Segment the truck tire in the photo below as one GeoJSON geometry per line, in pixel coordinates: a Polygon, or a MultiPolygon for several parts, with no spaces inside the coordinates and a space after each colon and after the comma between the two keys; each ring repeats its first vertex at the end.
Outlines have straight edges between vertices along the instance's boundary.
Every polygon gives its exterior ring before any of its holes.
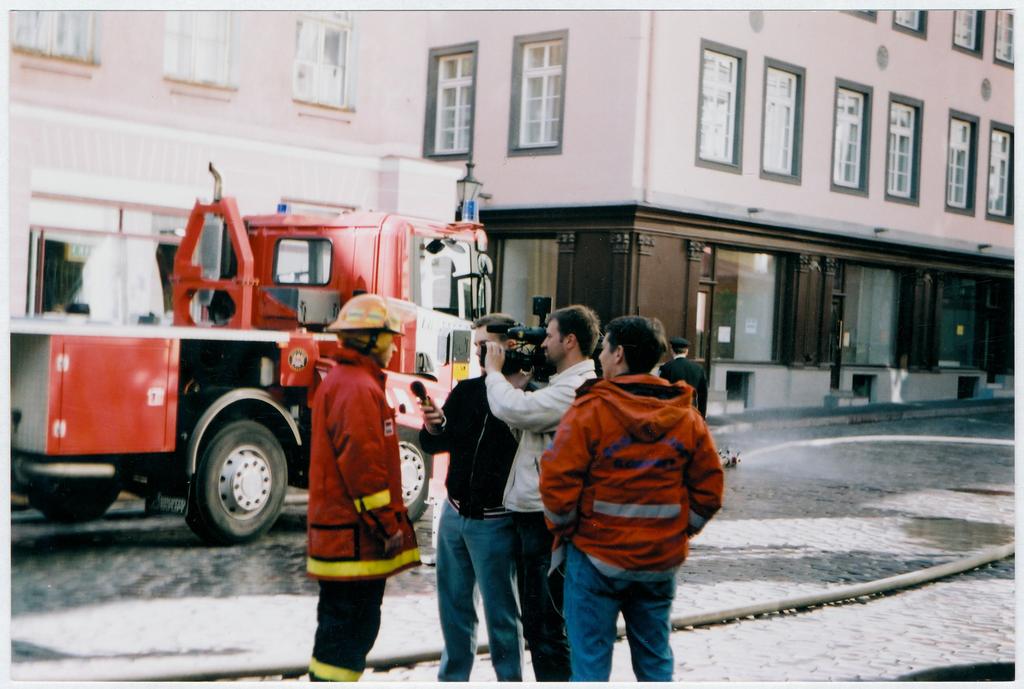
{"type": "Polygon", "coordinates": [[[230,545],[251,542],[269,530],[281,512],[287,487],[287,462],[281,444],[270,430],[255,421],[241,420],[231,422],[219,430],[203,451],[193,477],[186,521],[197,536],[209,545],[230,545]]]}
{"type": "Polygon", "coordinates": [[[402,481],[403,501],[408,511],[410,520],[414,522],[420,518],[426,510],[432,466],[432,456],[421,449],[416,439],[416,434],[401,432],[399,445],[402,481]]]}
{"type": "Polygon", "coordinates": [[[31,506],[43,513],[46,518],[52,521],[64,523],[76,523],[97,519],[103,515],[116,499],[120,491],[120,484],[114,479],[34,479],[28,491],[29,502],[31,506]]]}

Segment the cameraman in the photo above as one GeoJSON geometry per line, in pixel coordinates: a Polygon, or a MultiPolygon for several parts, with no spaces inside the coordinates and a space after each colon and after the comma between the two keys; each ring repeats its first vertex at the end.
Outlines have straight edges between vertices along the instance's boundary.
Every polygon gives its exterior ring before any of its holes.
{"type": "MultiPolygon", "coordinates": [[[[494,670],[499,681],[522,681],[522,644],[516,593],[515,560],[517,535],[510,513],[502,505],[503,492],[516,448],[516,440],[506,424],[493,416],[488,408],[483,376],[458,382],[440,410],[429,397],[420,403],[425,425],[419,435],[421,447],[429,453],[450,452],[450,464],[446,479],[447,501],[443,504],[437,538],[437,580],[439,612],[444,645],[438,681],[468,681],[475,657],[477,621],[475,588],[481,596],[494,670]]],[[[481,347],[486,342],[495,342],[499,348],[506,344],[503,334],[488,332],[488,326],[506,330],[516,322],[508,315],[497,313],[478,318],[473,324],[475,342],[481,347]]],[[[526,378],[521,374],[515,374],[514,381],[525,386],[526,378]]]]}
{"type": "MultiPolygon", "coordinates": [[[[545,448],[551,441],[562,417],[575,399],[576,390],[586,381],[596,377],[592,355],[599,336],[600,321],[594,310],[582,305],[572,305],[557,310],[550,315],[546,328],[547,334],[541,346],[548,363],[554,366],[556,372],[546,387],[530,392],[518,389],[501,373],[505,358],[505,351],[496,344],[488,343],[485,361],[487,398],[492,413],[519,433],[519,444],[504,492],[504,505],[510,511],[519,537],[517,563],[524,636],[530,648],[536,681],[568,681],[570,676],[569,651],[563,619],[554,605],[548,585],[548,576],[553,538],[545,524],[539,488],[539,460],[545,448]]],[[[561,591],[553,592],[560,599],[561,591]]]]}

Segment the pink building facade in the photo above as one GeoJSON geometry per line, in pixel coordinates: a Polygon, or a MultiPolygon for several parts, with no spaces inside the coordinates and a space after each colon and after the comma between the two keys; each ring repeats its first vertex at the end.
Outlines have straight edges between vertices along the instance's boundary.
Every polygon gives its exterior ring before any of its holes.
{"type": "MultiPolygon", "coordinates": [[[[531,294],[554,293],[557,303],[587,302],[606,319],[629,312],[659,317],[671,334],[684,335],[710,374],[712,410],[1010,395],[1013,332],[1004,315],[1013,311],[1013,13],[1000,11],[561,12],[452,15],[427,31],[434,62],[461,51],[476,63],[470,120],[472,157],[487,194],[481,216],[495,242],[499,308],[528,319],[531,294]]],[[[428,82],[428,134],[434,85],[428,82]]]]}
{"type": "Polygon", "coordinates": [[[423,160],[419,148],[421,108],[408,94],[421,92],[426,53],[402,38],[415,29],[413,16],[275,12],[15,12],[11,21],[10,107],[11,315],[53,313],[76,303],[89,304],[92,319],[129,323],[149,314],[168,320],[167,275],[188,213],[197,198],[210,199],[213,185],[207,166],[212,161],[224,178],[224,193],[237,197],[242,215],[272,212],[283,202],[292,210],[333,214],[347,209],[382,210],[443,221],[453,218],[458,168],[423,160]]]}
{"type": "Polygon", "coordinates": [[[484,185],[480,205],[496,265],[495,306],[528,322],[530,296],[549,293],[557,304],[588,302],[606,319],[629,312],[657,316],[671,335],[686,335],[711,377],[711,410],[998,395],[1012,386],[1013,230],[1013,13],[973,11],[727,12],[17,12],[11,19],[11,314],[44,314],[89,302],[91,317],[123,322],[167,312],[164,286],[182,222],[195,198],[211,195],[207,163],[214,161],[244,213],[270,212],[280,203],[312,213],[368,208],[448,220],[455,206],[455,184],[470,159],[484,185]]]}

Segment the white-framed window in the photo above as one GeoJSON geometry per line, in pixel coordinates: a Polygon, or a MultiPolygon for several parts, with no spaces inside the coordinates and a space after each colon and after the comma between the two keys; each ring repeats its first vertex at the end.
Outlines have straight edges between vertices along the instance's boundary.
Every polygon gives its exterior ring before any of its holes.
{"type": "Polygon", "coordinates": [[[237,40],[237,19],[232,12],[216,11],[166,11],[164,66],[165,75],[174,79],[217,86],[231,86],[234,80],[237,61],[235,54],[235,44],[237,40]]]}
{"type": "Polygon", "coordinates": [[[949,136],[949,144],[947,174],[947,188],[946,201],[947,205],[953,208],[967,209],[969,205],[968,197],[972,134],[972,122],[954,118],[950,121],[949,136]]]}
{"type": "Polygon", "coordinates": [[[739,84],[739,59],[733,56],[711,50],[705,49],[703,53],[699,157],[705,160],[729,164],[735,164],[736,127],[739,84]]]}
{"type": "Polygon", "coordinates": [[[438,64],[434,145],[434,154],[464,153],[469,152],[473,96],[474,53],[469,53],[439,57],[438,64]]]}
{"type": "Polygon", "coordinates": [[[953,41],[954,45],[968,51],[977,52],[980,46],[979,36],[980,32],[980,12],[973,10],[959,10],[954,12],[954,34],[953,41]]]}
{"type": "Polygon", "coordinates": [[[762,155],[764,171],[785,175],[794,175],[795,132],[798,103],[798,75],[782,70],[769,67],[766,72],[764,138],[762,155]]]}
{"type": "Polygon", "coordinates": [[[13,35],[12,42],[15,48],[52,57],[64,58],[88,62],[96,62],[95,40],[96,26],[96,13],[91,11],[36,11],[20,10],[13,13],[13,35]]]}
{"type": "Polygon", "coordinates": [[[1013,29],[1014,15],[1013,11],[999,10],[996,14],[995,49],[995,56],[997,60],[1008,63],[1013,64],[1014,60],[1013,49],[1013,29]]]}
{"type": "Polygon", "coordinates": [[[887,176],[887,194],[903,198],[911,198],[913,194],[913,176],[915,136],[917,113],[915,108],[905,104],[893,102],[890,107],[887,176]]]}
{"type": "MultiPolygon", "coordinates": [[[[423,157],[443,157],[449,159],[463,159],[472,157],[474,124],[475,86],[478,44],[474,42],[429,49],[423,149],[423,157]]],[[[517,130],[519,107],[517,98],[521,90],[517,83],[513,87],[512,122],[509,131],[510,149],[518,149],[519,134],[517,130]]],[[[513,66],[517,74],[521,74],[520,66],[513,66]]],[[[521,51],[517,48],[514,54],[521,55],[521,51]]]]}
{"type": "Polygon", "coordinates": [[[845,88],[838,88],[836,96],[836,126],[834,147],[833,184],[844,187],[857,188],[862,187],[862,166],[864,154],[865,94],[845,88]]]}
{"type": "Polygon", "coordinates": [[[987,211],[989,215],[1005,217],[1010,216],[1010,191],[1009,186],[1013,146],[1012,145],[1012,133],[994,128],[991,132],[987,211]]]}
{"type": "Polygon", "coordinates": [[[296,100],[341,108],[352,107],[350,92],[352,52],[352,19],[349,11],[302,14],[296,23],[295,57],[293,67],[293,96],[296,100]]]}
{"type": "Polygon", "coordinates": [[[922,12],[919,10],[898,10],[894,12],[894,22],[898,25],[915,32],[921,31],[922,22],[921,17],[922,12]]]}
{"type": "Polygon", "coordinates": [[[563,62],[564,57],[563,40],[555,40],[523,45],[519,140],[519,147],[550,146],[558,144],[561,130],[563,62]]]}

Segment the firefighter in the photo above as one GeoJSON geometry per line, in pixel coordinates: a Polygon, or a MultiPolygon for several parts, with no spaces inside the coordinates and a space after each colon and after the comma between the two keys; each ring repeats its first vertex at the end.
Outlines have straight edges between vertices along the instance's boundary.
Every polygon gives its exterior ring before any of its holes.
{"type": "Polygon", "coordinates": [[[401,323],[381,296],[361,293],[348,301],[328,331],[337,333],[341,346],[334,366],[319,387],[313,403],[307,529],[308,544],[307,575],[319,580],[320,590],[313,655],[310,664],[311,681],[357,681],[366,667],[366,658],[379,632],[385,579],[420,563],[413,527],[403,503],[397,427],[394,412],[386,402],[384,370],[397,348],[396,339],[401,333],[401,323]]]}

